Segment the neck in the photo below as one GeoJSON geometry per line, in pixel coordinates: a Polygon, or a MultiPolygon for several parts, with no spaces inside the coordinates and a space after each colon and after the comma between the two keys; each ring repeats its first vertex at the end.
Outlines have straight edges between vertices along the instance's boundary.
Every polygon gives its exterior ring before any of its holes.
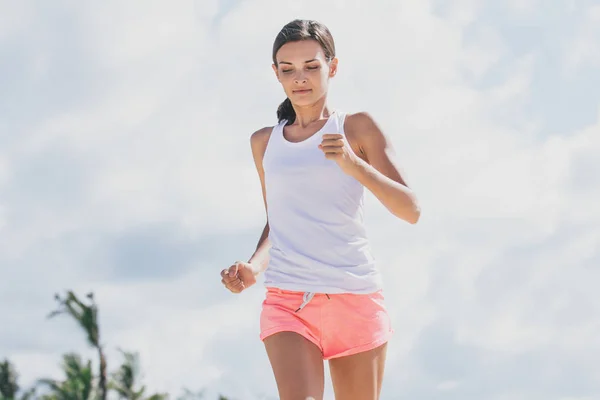
{"type": "Polygon", "coordinates": [[[312,105],[302,106],[293,106],[296,113],[296,119],[293,125],[298,125],[303,128],[304,128],[316,121],[329,118],[332,111],[326,103],[325,97],[312,105]]]}

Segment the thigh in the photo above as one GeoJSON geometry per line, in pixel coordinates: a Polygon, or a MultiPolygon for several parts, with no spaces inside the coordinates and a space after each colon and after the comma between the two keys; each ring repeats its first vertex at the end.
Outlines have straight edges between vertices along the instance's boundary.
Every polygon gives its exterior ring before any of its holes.
{"type": "Polygon", "coordinates": [[[321,350],[314,344],[296,332],[283,331],[264,338],[264,343],[274,374],[278,389],[280,400],[322,400],[324,389],[324,365],[321,350]]]}
{"type": "Polygon", "coordinates": [[[374,349],[367,351],[347,356],[336,358],[329,360],[329,366],[336,400],[378,400],[380,395],[383,378],[387,348],[387,343],[374,349]]]}
{"type": "Polygon", "coordinates": [[[376,348],[389,341],[394,331],[391,324],[391,319],[385,305],[384,294],[380,291],[375,293],[358,295],[350,294],[341,294],[331,295],[331,300],[323,309],[323,331],[321,335],[324,358],[327,360],[344,357],[368,351],[376,348]]]}

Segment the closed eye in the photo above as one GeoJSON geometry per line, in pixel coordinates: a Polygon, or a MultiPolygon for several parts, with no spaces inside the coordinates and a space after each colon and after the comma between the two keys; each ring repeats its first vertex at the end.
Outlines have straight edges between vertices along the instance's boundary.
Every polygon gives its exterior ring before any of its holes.
{"type": "MultiPolygon", "coordinates": [[[[310,70],[316,70],[320,68],[320,66],[308,66],[307,69],[310,70]]],[[[286,69],[282,70],[282,73],[288,73],[293,72],[293,69],[286,69]]]]}

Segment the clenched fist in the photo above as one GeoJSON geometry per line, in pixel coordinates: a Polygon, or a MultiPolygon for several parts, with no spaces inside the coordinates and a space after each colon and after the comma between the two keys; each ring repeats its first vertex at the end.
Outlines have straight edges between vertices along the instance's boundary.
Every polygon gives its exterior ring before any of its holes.
{"type": "Polygon", "coordinates": [[[253,267],[253,265],[245,262],[237,261],[227,269],[223,269],[221,272],[222,284],[233,293],[240,293],[240,292],[256,283],[256,277],[258,273],[253,267]]]}
{"type": "Polygon", "coordinates": [[[344,135],[340,134],[324,134],[322,137],[322,141],[318,146],[323,152],[326,158],[335,161],[344,172],[348,174],[357,166],[358,158],[351,147],[344,135]]]}

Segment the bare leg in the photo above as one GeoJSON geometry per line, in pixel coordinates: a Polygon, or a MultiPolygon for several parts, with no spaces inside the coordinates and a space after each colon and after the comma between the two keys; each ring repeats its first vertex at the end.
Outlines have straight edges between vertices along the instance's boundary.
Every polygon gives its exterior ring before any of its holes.
{"type": "Polygon", "coordinates": [[[357,354],[333,359],[329,360],[330,371],[336,400],[378,400],[380,395],[384,372],[385,361],[387,349],[387,343],[372,350],[357,354]]]}
{"type": "Polygon", "coordinates": [[[324,391],[324,366],[321,351],[316,345],[295,332],[280,332],[266,338],[264,344],[273,370],[279,393],[280,400],[322,400],[324,391]]]}

